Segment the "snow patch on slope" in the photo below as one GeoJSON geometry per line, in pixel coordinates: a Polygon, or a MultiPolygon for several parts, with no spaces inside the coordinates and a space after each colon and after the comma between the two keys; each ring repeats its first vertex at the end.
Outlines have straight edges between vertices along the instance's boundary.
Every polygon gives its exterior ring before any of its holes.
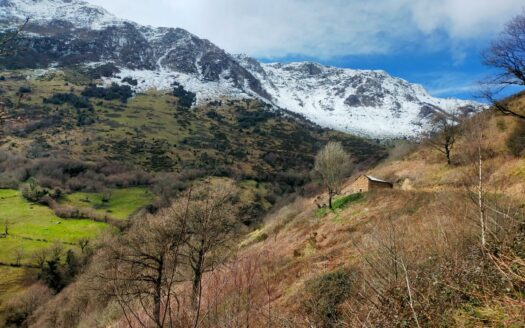
{"type": "Polygon", "coordinates": [[[100,30],[110,26],[119,25],[126,21],[120,19],[106,11],[104,8],[92,5],[85,1],[51,0],[0,0],[0,20],[6,20],[10,18],[17,18],[22,21],[29,17],[31,23],[37,23],[46,22],[54,20],[66,21],[72,23],[75,28],[87,28],[95,30],[100,30]]]}
{"type": "Polygon", "coordinates": [[[151,90],[169,91],[174,88],[173,83],[177,82],[187,90],[197,94],[197,104],[226,97],[234,99],[239,99],[250,98],[250,95],[235,87],[231,81],[223,78],[218,82],[212,81],[203,81],[194,75],[170,71],[162,69],[160,70],[133,70],[125,68],[120,68],[120,73],[113,77],[107,78],[103,78],[103,85],[107,86],[112,83],[123,84],[122,79],[129,77],[138,81],[137,86],[131,86],[135,92],[145,92],[151,90]]]}

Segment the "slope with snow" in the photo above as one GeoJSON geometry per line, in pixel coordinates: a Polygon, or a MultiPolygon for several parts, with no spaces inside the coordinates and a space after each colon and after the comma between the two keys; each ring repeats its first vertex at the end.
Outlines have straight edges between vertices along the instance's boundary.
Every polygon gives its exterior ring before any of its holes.
{"type": "Polygon", "coordinates": [[[44,23],[55,20],[70,22],[76,28],[87,28],[97,30],[110,26],[122,24],[124,21],[111,14],[103,8],[92,5],[85,1],[69,0],[0,0],[0,21],[15,18],[22,21],[29,17],[31,23],[44,23]]]}
{"type": "Polygon", "coordinates": [[[51,66],[74,65],[96,65],[102,63],[114,63],[122,71],[115,76],[104,79],[103,83],[123,83],[122,78],[129,77],[137,80],[138,85],[133,87],[139,92],[151,89],[169,90],[176,81],[189,91],[197,93],[198,102],[223,98],[258,98],[267,103],[302,115],[321,126],[376,138],[415,137],[426,130],[432,117],[437,113],[450,112],[460,107],[472,111],[478,104],[466,101],[431,97],[422,87],[391,76],[382,71],[357,70],[328,67],[309,62],[285,64],[263,64],[247,56],[232,56],[209,41],[200,38],[182,29],[145,27],[116,17],[103,9],[80,0],[0,0],[0,28],[13,27],[27,17],[31,18],[23,44],[31,53],[25,57],[20,53],[17,65],[35,69],[44,69],[51,66]]]}
{"type": "Polygon", "coordinates": [[[257,64],[242,56],[238,59],[261,80],[264,87],[271,95],[276,105],[301,114],[320,125],[338,130],[347,131],[376,138],[414,137],[425,131],[433,114],[441,112],[449,113],[459,108],[474,110],[474,102],[454,99],[440,99],[432,97],[419,85],[411,84],[404,80],[392,77],[383,71],[357,70],[328,67],[316,63],[306,62],[283,64],[257,64]]]}

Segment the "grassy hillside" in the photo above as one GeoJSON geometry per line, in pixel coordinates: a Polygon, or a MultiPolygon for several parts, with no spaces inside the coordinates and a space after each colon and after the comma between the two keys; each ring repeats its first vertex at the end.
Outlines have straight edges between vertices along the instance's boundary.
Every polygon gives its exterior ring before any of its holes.
{"type": "Polygon", "coordinates": [[[90,98],[78,106],[87,108],[75,108],[71,101],[62,102],[64,95],[72,95],[82,98],[81,93],[87,87],[84,80],[59,71],[26,80],[24,76],[33,72],[2,72],[5,80],[0,82],[3,93],[0,99],[9,105],[7,111],[11,119],[8,128],[14,135],[6,145],[12,149],[30,151],[35,158],[58,154],[86,160],[109,159],[134,163],[150,171],[179,171],[190,168],[211,169],[224,174],[221,170],[232,170],[231,174],[254,175],[267,174],[301,169],[310,165],[312,154],[325,142],[330,139],[341,140],[351,150],[358,162],[373,161],[384,156],[381,148],[362,139],[320,128],[306,121],[282,112],[272,112],[265,109],[265,105],[252,100],[228,100],[205,103],[191,110],[180,99],[167,92],[152,92],[137,95],[124,103],[119,100],[108,100],[97,98],[90,98]],[[54,101],[53,95],[63,95],[58,101],[54,101]]]}
{"type": "MultiPolygon", "coordinates": [[[[203,309],[206,319],[202,327],[222,327],[236,321],[240,325],[247,322],[253,327],[306,327],[523,327],[525,323],[525,239],[524,154],[525,144],[520,140],[525,122],[494,114],[483,114],[474,119],[467,121],[453,153],[453,164],[449,166],[441,153],[424,143],[401,158],[396,157],[366,172],[395,182],[395,190],[379,190],[363,194],[343,194],[335,201],[336,211],[316,208],[316,197],[302,197],[268,215],[260,228],[240,238],[237,251],[227,264],[207,274],[204,280],[203,309]],[[486,245],[482,246],[476,187],[478,183],[479,159],[472,139],[476,118],[483,118],[482,158],[483,208],[486,227],[486,245]]],[[[55,319],[62,326],[69,314],[79,310],[78,303],[62,309],[64,302],[74,295],[80,300],[87,300],[94,295],[83,291],[90,283],[82,280],[35,314],[33,323],[43,326],[55,319]]],[[[89,325],[94,317],[106,318],[102,325],[117,324],[127,325],[119,310],[93,306],[79,323],[89,325]]],[[[179,286],[183,292],[187,286],[183,284],[179,286]]]]}
{"type": "Polygon", "coordinates": [[[102,215],[122,220],[127,219],[138,210],[154,201],[154,195],[148,189],[136,187],[134,188],[118,189],[108,190],[102,193],[77,192],[65,196],[61,203],[62,204],[73,206],[80,209],[88,209],[102,215]]]}
{"type": "Polygon", "coordinates": [[[366,167],[386,157],[386,150],[376,143],[341,133],[323,129],[299,117],[283,111],[272,111],[264,104],[251,100],[225,100],[208,102],[190,109],[192,94],[174,87],[173,93],[153,91],[132,96],[126,87],[97,88],[90,84],[98,79],[87,69],[75,68],[47,72],[31,71],[0,71],[0,189],[0,220],[0,224],[8,223],[8,236],[0,239],[0,293],[0,308],[8,309],[16,293],[38,280],[45,281],[52,269],[51,264],[37,264],[34,255],[42,251],[52,253],[52,248],[61,247],[57,276],[67,283],[72,282],[71,264],[79,271],[88,263],[92,253],[80,249],[79,241],[87,239],[92,241],[102,236],[102,232],[125,228],[129,223],[125,220],[145,207],[152,212],[168,204],[171,199],[194,182],[208,176],[235,180],[240,191],[239,198],[244,223],[251,224],[260,222],[261,215],[269,211],[287,195],[296,192],[307,194],[315,193],[316,187],[310,174],[315,153],[329,140],[339,140],[352,153],[358,166],[366,167]]]}
{"type": "Polygon", "coordinates": [[[0,186],[14,188],[30,176],[35,177],[42,186],[50,188],[60,187],[67,192],[102,192],[108,188],[150,186],[155,193],[167,198],[172,197],[194,180],[204,176],[220,176],[242,181],[254,181],[265,185],[265,192],[249,211],[257,217],[284,195],[298,191],[312,181],[310,174],[315,153],[329,140],[341,141],[353,155],[356,164],[365,167],[377,162],[387,155],[385,149],[376,143],[342,133],[323,129],[293,114],[282,111],[272,111],[263,103],[253,100],[228,100],[204,102],[190,109],[192,94],[174,88],[173,92],[152,91],[131,97],[124,88],[93,89],[89,83],[94,81],[89,72],[76,68],[42,73],[31,71],[8,71],[0,73],[0,101],[5,104],[6,120],[4,126],[6,137],[0,149],[0,186]]]}
{"type": "Polygon", "coordinates": [[[32,276],[31,272],[36,264],[33,256],[37,251],[50,248],[58,243],[66,250],[71,249],[78,249],[77,242],[81,239],[93,239],[110,228],[109,224],[87,220],[60,219],[46,206],[30,203],[23,198],[18,190],[0,190],[0,223],[2,227],[2,234],[5,233],[5,226],[7,225],[8,235],[0,238],[0,272],[4,273],[0,275],[0,306],[12,296],[12,292],[20,290],[24,284],[31,281],[28,275],[32,276]]]}
{"type": "MultiPolygon", "coordinates": [[[[461,135],[453,153],[453,165],[448,165],[442,154],[424,143],[402,158],[387,161],[366,173],[394,182],[396,189],[341,196],[336,203],[337,210],[316,209],[316,198],[301,198],[267,218],[264,227],[246,237],[238,256],[239,266],[256,266],[261,273],[271,269],[270,276],[242,286],[246,290],[254,290],[250,302],[256,303],[255,307],[272,307],[277,322],[293,328],[315,323],[321,326],[446,327],[522,327],[525,323],[525,240],[524,232],[525,182],[524,121],[496,114],[480,114],[483,119],[482,161],[485,217],[489,236],[486,247],[480,248],[479,209],[477,205],[478,158],[469,135],[473,119],[464,123],[461,135]],[[268,284],[271,284],[271,300],[266,297],[268,284]]],[[[253,315],[258,326],[267,325],[267,318],[251,308],[235,316],[253,315]]],[[[235,295],[222,294],[224,303],[240,301],[235,295]]],[[[229,274],[248,274],[243,269],[219,274],[222,278],[229,274]]],[[[521,106],[525,96],[512,99],[512,106],[521,106]]],[[[346,189],[350,190],[353,179],[348,179],[346,189]]]]}

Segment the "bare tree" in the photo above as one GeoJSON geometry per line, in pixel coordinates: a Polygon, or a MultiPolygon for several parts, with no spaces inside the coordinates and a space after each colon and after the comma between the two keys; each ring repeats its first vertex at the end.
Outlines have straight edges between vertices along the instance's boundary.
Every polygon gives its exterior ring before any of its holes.
{"type": "Polygon", "coordinates": [[[458,123],[460,117],[455,113],[449,115],[445,114],[437,114],[432,121],[432,128],[427,135],[427,141],[429,145],[446,156],[448,166],[452,164],[451,153],[460,132],[460,127],[458,123]]]}
{"type": "Polygon", "coordinates": [[[198,186],[191,191],[191,196],[186,198],[188,202],[189,214],[188,227],[189,237],[187,240],[187,252],[188,260],[192,274],[192,296],[191,301],[196,314],[195,325],[197,325],[200,308],[202,288],[202,279],[205,272],[212,270],[221,259],[223,254],[221,254],[233,239],[234,233],[239,226],[239,221],[237,215],[237,210],[234,204],[234,198],[237,193],[235,188],[231,182],[211,182],[204,185],[198,186]]]}
{"type": "Polygon", "coordinates": [[[21,266],[21,261],[25,253],[23,248],[19,247],[13,251],[13,254],[15,258],[15,264],[17,267],[21,266]]]}
{"type": "Polygon", "coordinates": [[[339,142],[329,142],[324,148],[320,150],[315,159],[315,169],[322,177],[324,186],[325,186],[328,192],[329,200],[329,208],[333,210],[333,205],[332,203],[333,197],[339,193],[345,175],[350,167],[350,157],[339,142]]]}
{"type": "Polygon", "coordinates": [[[49,254],[50,251],[48,249],[44,248],[39,248],[31,255],[32,259],[38,267],[39,269],[43,269],[47,260],[48,260],[49,254]]]}
{"type": "Polygon", "coordinates": [[[525,114],[511,108],[504,102],[496,100],[495,95],[500,92],[507,86],[525,86],[525,10],[519,15],[518,15],[509,22],[507,24],[497,40],[494,41],[488,49],[483,52],[483,58],[486,65],[497,69],[499,73],[486,83],[488,87],[481,94],[492,104],[494,109],[506,115],[510,115],[521,119],[525,119],[525,114]],[[491,90],[495,86],[500,90],[491,90]]]}
{"type": "Polygon", "coordinates": [[[489,177],[489,169],[485,164],[487,148],[487,134],[486,136],[488,118],[485,112],[470,119],[467,123],[466,131],[465,135],[467,139],[467,144],[470,149],[466,149],[466,164],[471,166],[472,170],[468,172],[467,180],[465,181],[465,185],[472,201],[476,205],[478,221],[480,230],[481,247],[484,249],[487,242],[487,202],[486,198],[487,194],[486,182],[489,177]]]}
{"type": "Polygon", "coordinates": [[[55,241],[51,247],[50,246],[49,252],[51,256],[49,256],[53,259],[59,260],[62,255],[64,251],[64,247],[62,243],[58,241],[55,241]]]}
{"type": "Polygon", "coordinates": [[[103,291],[116,300],[122,310],[129,325],[133,327],[132,322],[136,322],[143,327],[149,326],[142,316],[143,313],[156,327],[160,328],[166,325],[173,326],[174,322],[171,303],[180,301],[174,289],[175,284],[183,280],[181,271],[182,253],[187,240],[187,220],[189,208],[187,202],[180,201],[174,203],[170,208],[163,210],[156,215],[143,218],[140,223],[132,226],[127,234],[121,237],[111,246],[107,256],[108,267],[98,276],[105,282],[103,291]]]}
{"type": "Polygon", "coordinates": [[[81,250],[82,254],[84,254],[84,253],[87,248],[89,244],[89,239],[87,238],[80,238],[77,242],[81,250]]]}

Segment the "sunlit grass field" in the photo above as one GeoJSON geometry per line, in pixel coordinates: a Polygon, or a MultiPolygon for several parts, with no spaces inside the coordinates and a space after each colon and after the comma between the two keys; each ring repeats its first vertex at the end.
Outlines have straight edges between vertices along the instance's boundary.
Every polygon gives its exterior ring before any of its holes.
{"type": "Polygon", "coordinates": [[[84,208],[93,210],[98,213],[117,219],[125,220],[137,210],[151,203],[154,199],[154,195],[147,188],[143,188],[135,187],[137,188],[115,189],[109,191],[107,202],[104,202],[104,195],[101,193],[96,193],[78,192],[66,196],[62,203],[70,205],[79,208],[84,208]]]}
{"type": "Polygon", "coordinates": [[[0,262],[9,263],[13,263],[15,257],[14,253],[17,249],[25,255],[22,258],[22,263],[27,263],[30,259],[30,255],[35,251],[43,247],[49,247],[52,243],[57,242],[67,244],[73,244],[81,238],[93,238],[109,227],[106,223],[87,220],[59,219],[50,208],[40,205],[32,204],[23,199],[19,191],[13,190],[0,190],[0,215],[1,233],[5,233],[5,225],[7,221],[8,233],[7,238],[0,238],[0,262]]]}

